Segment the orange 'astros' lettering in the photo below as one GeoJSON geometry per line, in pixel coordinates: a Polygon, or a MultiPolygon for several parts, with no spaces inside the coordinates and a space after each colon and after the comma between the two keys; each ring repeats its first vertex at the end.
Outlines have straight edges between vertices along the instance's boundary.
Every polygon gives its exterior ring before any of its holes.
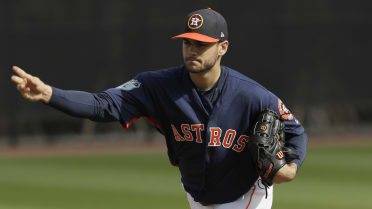
{"type": "Polygon", "coordinates": [[[237,138],[237,134],[236,130],[229,129],[224,132],[220,127],[209,127],[209,134],[203,135],[205,128],[204,124],[181,124],[178,130],[175,125],[171,124],[172,132],[173,130],[174,139],[179,142],[186,141],[193,142],[195,138],[195,142],[201,144],[204,142],[202,138],[207,136],[209,140],[207,142],[209,147],[220,147],[221,145],[225,148],[229,150],[232,146],[232,150],[236,152],[242,152],[246,146],[249,138],[248,136],[244,135],[239,136],[238,140],[234,140],[237,138]]]}

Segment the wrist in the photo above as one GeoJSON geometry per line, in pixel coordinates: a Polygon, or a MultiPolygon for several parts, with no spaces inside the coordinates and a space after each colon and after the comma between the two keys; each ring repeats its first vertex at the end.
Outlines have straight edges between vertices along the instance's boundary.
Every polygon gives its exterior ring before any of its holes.
{"type": "Polygon", "coordinates": [[[286,182],[288,182],[292,181],[295,177],[297,173],[297,164],[295,163],[291,163],[287,164],[278,171],[275,175],[273,181],[273,183],[278,184],[286,182]]]}
{"type": "Polygon", "coordinates": [[[53,93],[52,87],[48,85],[46,85],[45,90],[43,92],[42,97],[42,101],[47,104],[49,103],[53,93]]]}

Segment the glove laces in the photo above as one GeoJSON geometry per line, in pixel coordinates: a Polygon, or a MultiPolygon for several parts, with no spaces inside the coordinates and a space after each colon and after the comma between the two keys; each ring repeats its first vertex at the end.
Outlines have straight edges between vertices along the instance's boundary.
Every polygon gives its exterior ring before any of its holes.
{"type": "Polygon", "coordinates": [[[260,178],[257,184],[258,187],[262,189],[265,189],[266,194],[265,199],[267,199],[268,193],[267,189],[270,187],[264,184],[266,183],[263,183],[262,179],[260,178]],[[262,186],[263,187],[260,186],[261,184],[262,186]]]}

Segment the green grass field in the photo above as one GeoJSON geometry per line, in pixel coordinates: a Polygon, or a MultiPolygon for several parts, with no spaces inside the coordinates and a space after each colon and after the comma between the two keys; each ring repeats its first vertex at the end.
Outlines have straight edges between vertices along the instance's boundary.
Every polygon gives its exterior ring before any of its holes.
{"type": "MultiPolygon", "coordinates": [[[[102,155],[30,157],[0,157],[0,209],[116,209],[120,208],[141,209],[149,208],[154,209],[188,209],[188,204],[180,183],[180,176],[177,168],[170,166],[165,153],[152,152],[148,153],[141,153],[102,155]]],[[[344,209],[349,208],[363,209],[372,208],[372,162],[372,146],[359,147],[317,148],[309,148],[307,159],[294,182],[275,186],[273,209],[344,209]]]]}

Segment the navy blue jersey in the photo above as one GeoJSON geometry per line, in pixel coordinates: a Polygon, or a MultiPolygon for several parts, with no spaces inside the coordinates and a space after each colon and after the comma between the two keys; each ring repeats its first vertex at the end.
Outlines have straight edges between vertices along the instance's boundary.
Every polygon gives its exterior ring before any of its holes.
{"type": "Polygon", "coordinates": [[[179,168],[183,185],[186,191],[192,195],[195,201],[213,203],[224,203],[234,201],[249,190],[258,177],[256,164],[251,157],[248,149],[249,133],[259,113],[266,108],[274,110],[285,120],[286,146],[290,147],[300,155],[300,159],[285,159],[289,162],[294,162],[300,167],[306,156],[307,137],[301,125],[279,98],[256,82],[241,74],[227,67],[222,66],[221,76],[215,86],[209,92],[202,92],[197,89],[192,82],[187,71],[182,66],[159,71],[145,72],[138,75],[133,79],[120,86],[95,94],[79,91],[69,91],[53,88],[53,93],[49,105],[74,116],[88,118],[95,121],[120,121],[123,126],[128,128],[133,120],[144,117],[150,120],[161,133],[165,136],[170,162],[179,168]]]}
{"type": "Polygon", "coordinates": [[[300,160],[293,160],[299,167],[304,159],[306,151],[306,142],[307,138],[301,125],[279,98],[256,82],[232,69],[222,66],[222,73],[217,85],[219,95],[210,108],[193,84],[187,71],[182,66],[163,70],[146,72],[140,74],[130,81],[116,88],[108,89],[103,93],[109,96],[111,112],[115,113],[114,117],[121,122],[124,127],[129,127],[132,121],[140,117],[145,117],[151,121],[165,137],[167,145],[170,162],[179,167],[184,188],[199,202],[224,203],[233,201],[248,191],[258,177],[256,167],[246,147],[249,140],[249,132],[260,112],[266,108],[273,109],[285,119],[285,131],[287,136],[288,146],[292,146],[301,156],[300,160]]]}

